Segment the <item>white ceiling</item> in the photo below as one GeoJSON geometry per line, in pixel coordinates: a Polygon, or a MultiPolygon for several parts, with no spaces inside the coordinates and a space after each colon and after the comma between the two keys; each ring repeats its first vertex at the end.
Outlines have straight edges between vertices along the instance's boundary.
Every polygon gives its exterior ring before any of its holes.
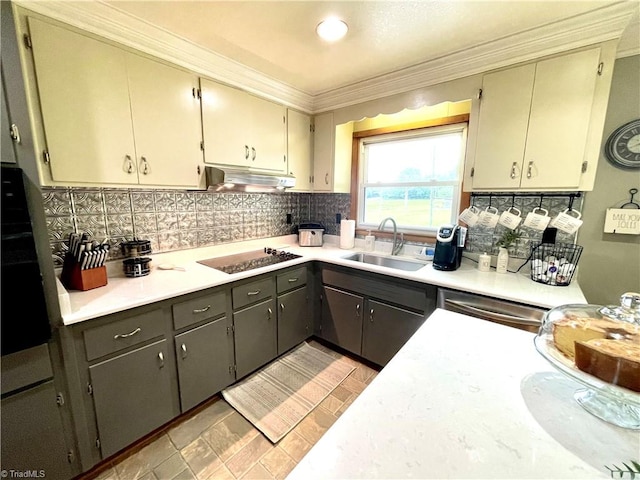
{"type": "MultiPolygon", "coordinates": [[[[592,1],[471,1],[467,0],[401,1],[193,1],[184,0],[162,1],[118,1],[104,2],[113,7],[175,34],[213,52],[220,54],[311,95],[315,95],[446,56],[473,47],[544,26],[616,3],[604,0],[592,1]],[[339,42],[331,44],[321,40],[315,33],[315,26],[327,16],[336,16],[346,21],[350,28],[346,38],[339,42]]],[[[636,44],[640,42],[636,28],[636,44]]],[[[632,37],[624,41],[634,42],[632,37]]]]}
{"type": "Polygon", "coordinates": [[[317,113],[422,88],[584,46],[619,39],[618,56],[640,54],[640,0],[534,0],[471,0],[303,1],[81,0],[11,0],[23,7],[181,66],[207,77],[233,85],[310,113],[317,113]],[[331,44],[323,42],[315,34],[316,25],[329,15],[339,16],[351,29],[343,41],[331,44]]]}

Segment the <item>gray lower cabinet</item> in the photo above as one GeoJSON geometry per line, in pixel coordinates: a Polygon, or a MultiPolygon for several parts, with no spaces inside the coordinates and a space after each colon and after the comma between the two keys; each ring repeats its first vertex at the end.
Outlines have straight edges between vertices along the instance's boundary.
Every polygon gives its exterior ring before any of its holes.
{"type": "Polygon", "coordinates": [[[15,470],[21,473],[27,471],[43,472],[49,479],[67,479],[73,476],[72,468],[65,442],[64,431],[56,398],[57,393],[52,380],[2,399],[1,406],[1,426],[2,440],[1,444],[2,468],[5,471],[15,470]]]}
{"type": "Polygon", "coordinates": [[[106,458],[172,419],[178,414],[174,410],[172,384],[173,380],[168,363],[167,339],[163,339],[88,367],[90,376],[102,457],[106,458]]]}
{"type": "Polygon", "coordinates": [[[386,365],[391,359],[417,330],[421,326],[425,319],[424,313],[417,313],[373,300],[369,299],[367,303],[363,325],[362,350],[362,356],[380,365],[386,365]]]}
{"type": "Polygon", "coordinates": [[[309,310],[309,296],[306,288],[301,288],[278,296],[278,355],[282,354],[301,343],[310,336],[312,320],[309,310]]]}
{"type": "Polygon", "coordinates": [[[226,316],[175,336],[175,343],[177,362],[181,408],[183,413],[222,390],[235,381],[235,376],[232,368],[233,352],[233,337],[228,330],[226,316]]]}
{"type": "Polygon", "coordinates": [[[233,316],[235,337],[236,378],[240,378],[248,374],[272,360],[277,356],[277,333],[276,302],[275,298],[270,298],[247,308],[234,312],[233,316]]]}
{"type": "Polygon", "coordinates": [[[364,308],[364,297],[324,285],[322,289],[321,335],[324,339],[341,347],[353,353],[360,355],[362,342],[362,327],[363,323],[362,316],[364,308]]]}

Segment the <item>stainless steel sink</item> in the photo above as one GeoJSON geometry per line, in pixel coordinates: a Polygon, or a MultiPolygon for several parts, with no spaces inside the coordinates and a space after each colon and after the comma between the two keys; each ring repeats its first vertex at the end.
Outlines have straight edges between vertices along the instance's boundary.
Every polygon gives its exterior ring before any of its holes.
{"type": "Polygon", "coordinates": [[[357,253],[343,258],[347,260],[397,269],[408,271],[416,271],[428,264],[427,263],[419,260],[405,259],[367,253],[357,253]]]}

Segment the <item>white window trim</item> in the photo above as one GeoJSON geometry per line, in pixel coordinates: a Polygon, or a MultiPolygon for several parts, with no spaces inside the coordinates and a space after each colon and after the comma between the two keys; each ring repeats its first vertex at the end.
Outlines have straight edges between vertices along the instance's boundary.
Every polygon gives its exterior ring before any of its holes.
{"type": "MultiPolygon", "coordinates": [[[[364,155],[365,145],[399,140],[458,132],[462,133],[458,181],[443,181],[387,183],[382,184],[386,187],[397,187],[446,186],[453,185],[458,187],[452,206],[453,212],[458,212],[461,200],[464,166],[466,151],[468,123],[467,122],[434,127],[427,127],[420,129],[398,132],[360,138],[358,152],[358,206],[356,228],[370,230],[375,230],[379,225],[363,222],[365,204],[364,193],[365,187],[371,187],[378,184],[364,184],[365,166],[364,155]]],[[[439,227],[409,228],[399,226],[398,231],[403,233],[421,235],[437,233],[439,227]]]]}

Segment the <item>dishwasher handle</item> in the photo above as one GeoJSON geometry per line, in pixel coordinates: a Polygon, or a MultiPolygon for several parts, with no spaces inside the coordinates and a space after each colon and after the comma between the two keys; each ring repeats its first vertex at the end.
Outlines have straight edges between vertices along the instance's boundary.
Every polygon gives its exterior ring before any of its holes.
{"type": "Polygon", "coordinates": [[[468,313],[474,316],[478,316],[481,318],[498,322],[513,322],[513,323],[525,325],[533,327],[540,327],[540,322],[521,317],[501,313],[476,307],[463,302],[447,299],[444,300],[445,305],[450,305],[460,310],[465,313],[468,313]]]}

